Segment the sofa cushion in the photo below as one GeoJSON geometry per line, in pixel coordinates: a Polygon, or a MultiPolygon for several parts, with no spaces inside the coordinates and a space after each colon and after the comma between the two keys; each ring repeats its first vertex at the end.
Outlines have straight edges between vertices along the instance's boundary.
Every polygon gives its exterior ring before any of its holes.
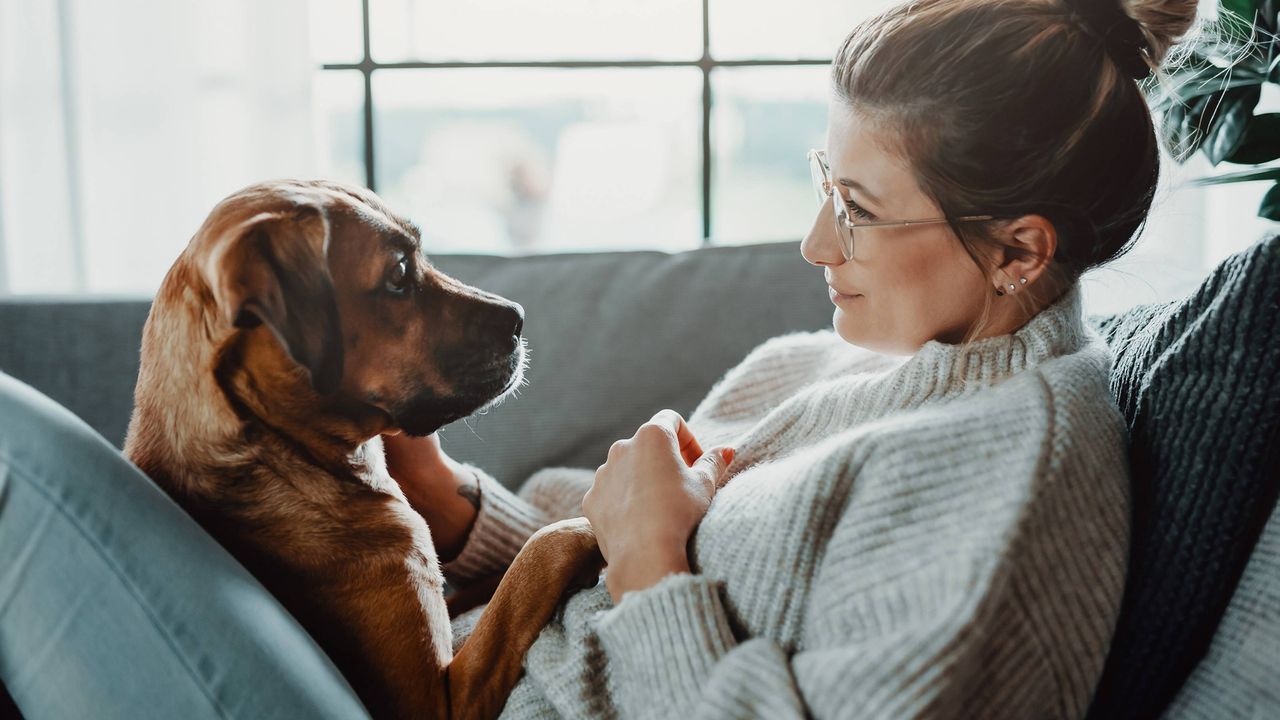
{"type": "Polygon", "coordinates": [[[1186,299],[1138,306],[1115,316],[1092,318],[1114,352],[1111,389],[1128,423],[1133,489],[1132,544],[1125,595],[1112,645],[1089,717],[1156,717],[1166,706],[1204,654],[1272,508],[1280,485],[1280,310],[1280,235],[1273,235],[1226,259],[1186,299]]]}

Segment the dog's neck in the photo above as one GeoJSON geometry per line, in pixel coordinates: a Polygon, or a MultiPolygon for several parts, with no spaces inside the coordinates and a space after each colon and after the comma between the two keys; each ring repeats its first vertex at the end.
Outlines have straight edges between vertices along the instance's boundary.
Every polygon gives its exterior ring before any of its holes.
{"type": "Polygon", "coordinates": [[[366,460],[371,454],[364,446],[385,428],[386,414],[350,400],[341,395],[321,396],[312,389],[308,373],[288,357],[269,330],[261,325],[256,329],[239,331],[226,339],[214,372],[227,405],[242,423],[241,436],[253,432],[273,434],[279,441],[292,446],[297,454],[336,475],[351,473],[362,475],[369,470],[366,460]]]}

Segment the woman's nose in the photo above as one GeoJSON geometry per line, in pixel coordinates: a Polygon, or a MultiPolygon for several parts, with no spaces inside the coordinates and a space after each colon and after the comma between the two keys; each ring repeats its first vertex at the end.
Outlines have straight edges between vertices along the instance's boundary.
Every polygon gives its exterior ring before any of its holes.
{"type": "Polygon", "coordinates": [[[838,241],[835,235],[834,221],[830,207],[831,199],[829,198],[820,208],[809,231],[802,241],[801,246],[801,253],[805,260],[813,265],[830,265],[837,266],[843,263],[844,259],[838,247],[838,241]]]}

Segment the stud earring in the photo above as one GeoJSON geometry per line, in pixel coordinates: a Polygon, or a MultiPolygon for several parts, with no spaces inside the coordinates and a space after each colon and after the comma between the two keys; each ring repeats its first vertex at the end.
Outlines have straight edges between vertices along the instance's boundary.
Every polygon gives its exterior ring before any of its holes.
{"type": "MultiPolygon", "coordinates": [[[[994,291],[997,296],[1002,296],[1006,293],[998,288],[994,291]]],[[[1027,282],[1027,278],[1023,277],[1020,277],[1020,283],[1024,286],[1027,282]]],[[[1009,292],[1013,292],[1016,286],[1012,284],[1009,284],[1009,292]]]]}

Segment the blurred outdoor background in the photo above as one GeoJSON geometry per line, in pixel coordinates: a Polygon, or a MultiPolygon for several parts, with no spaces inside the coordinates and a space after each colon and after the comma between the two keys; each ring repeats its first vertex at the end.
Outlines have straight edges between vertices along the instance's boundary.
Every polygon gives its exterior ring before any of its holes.
{"type": "MultiPolygon", "coordinates": [[[[610,249],[687,250],[703,245],[797,241],[808,231],[817,210],[804,153],[824,145],[830,57],[857,20],[890,4],[884,0],[650,0],[641,4],[580,0],[449,2],[437,0],[223,0],[219,2],[118,0],[0,0],[0,294],[149,295],[214,203],[245,184],[276,177],[325,177],[369,186],[424,228],[428,253],[532,253],[610,249]]],[[[1254,216],[1268,183],[1190,188],[1185,180],[1214,171],[1199,153],[1182,167],[1166,159],[1161,191],[1140,245],[1121,262],[1086,277],[1088,312],[1108,312],[1184,294],[1219,260],[1276,226],[1254,216]]],[[[1270,84],[1257,110],[1280,109],[1270,84]]]]}

